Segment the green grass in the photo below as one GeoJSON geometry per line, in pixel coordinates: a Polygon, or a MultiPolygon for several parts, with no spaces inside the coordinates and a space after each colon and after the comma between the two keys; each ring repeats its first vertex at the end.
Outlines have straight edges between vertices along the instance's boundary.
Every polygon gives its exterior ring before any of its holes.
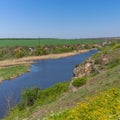
{"type": "Polygon", "coordinates": [[[34,39],[28,39],[30,38],[26,39],[28,38],[24,39],[22,38],[20,39],[15,38],[11,39],[0,39],[0,47],[3,47],[10,46],[8,47],[13,46],[32,46],[47,45],[59,45],[63,44],[61,45],[66,44],[87,44],[98,43],[106,41],[104,40],[98,40],[92,39],[94,40],[87,39],[83,40],[85,39],[57,39],[53,38],[52,40],[52,38],[48,38],[34,39]]]}
{"type": "Polygon", "coordinates": [[[88,99],[86,99],[86,101],[78,103],[77,106],[72,109],[59,113],[55,113],[51,114],[51,116],[46,120],[119,120],[120,118],[120,89],[114,88],[110,89],[106,91],[105,91],[98,95],[88,99]]]}
{"type": "Polygon", "coordinates": [[[28,70],[30,66],[31,65],[15,65],[17,66],[13,66],[2,68],[0,70],[0,79],[4,80],[9,79],[11,79],[20,75],[27,71],[28,71],[28,70]]]}
{"type": "Polygon", "coordinates": [[[80,78],[78,78],[74,79],[73,83],[72,84],[73,86],[78,87],[79,87],[85,84],[86,82],[86,78],[84,77],[80,78]]]}
{"type": "Polygon", "coordinates": [[[108,63],[107,66],[108,68],[112,68],[120,64],[120,58],[118,58],[120,57],[116,58],[108,63]]]}
{"type": "Polygon", "coordinates": [[[56,99],[62,95],[60,94],[62,94],[68,91],[69,86],[69,82],[65,82],[63,83],[59,83],[55,85],[52,87],[48,88],[44,90],[41,90],[37,88],[33,88],[26,90],[23,91],[21,100],[19,104],[10,112],[10,116],[9,116],[5,119],[9,120],[16,119],[16,118],[20,119],[24,119],[24,117],[30,115],[33,110],[38,106],[42,106],[45,104],[53,103],[51,102],[58,100],[56,99]]]}

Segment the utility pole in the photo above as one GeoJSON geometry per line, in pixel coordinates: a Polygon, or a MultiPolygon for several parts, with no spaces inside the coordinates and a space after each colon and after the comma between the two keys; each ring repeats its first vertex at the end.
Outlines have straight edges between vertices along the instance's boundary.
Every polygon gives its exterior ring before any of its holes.
{"type": "Polygon", "coordinates": [[[38,37],[38,44],[40,47],[40,37],[38,37]]]}

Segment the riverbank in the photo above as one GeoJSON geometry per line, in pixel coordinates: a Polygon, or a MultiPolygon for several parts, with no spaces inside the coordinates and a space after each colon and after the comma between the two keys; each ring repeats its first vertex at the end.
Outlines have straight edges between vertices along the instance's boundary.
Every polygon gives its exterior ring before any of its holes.
{"type": "Polygon", "coordinates": [[[11,66],[0,68],[0,83],[4,80],[11,80],[25,73],[25,72],[29,72],[29,69],[31,65],[30,64],[26,64],[24,65],[17,65],[11,66]]]}
{"type": "Polygon", "coordinates": [[[67,57],[82,53],[90,51],[88,50],[79,50],[77,51],[70,52],[57,54],[52,54],[40,56],[33,56],[25,57],[17,59],[11,59],[0,61],[0,68],[6,67],[9,66],[19,65],[28,64],[32,64],[34,60],[38,60],[51,59],[56,59],[60,58],[67,57]]]}
{"type": "Polygon", "coordinates": [[[0,61],[1,65],[0,63],[0,83],[4,80],[8,79],[9,80],[13,79],[25,73],[26,72],[28,72],[30,67],[33,62],[34,64],[34,60],[39,60],[50,59],[54,59],[66,57],[71,56],[82,53],[87,52],[89,51],[87,50],[78,50],[80,51],[75,51],[66,53],[54,54],[45,55],[41,56],[33,56],[25,57],[17,59],[11,59],[0,61]]]}
{"type": "MultiPolygon", "coordinates": [[[[103,113],[108,113],[104,115],[111,116],[115,117],[118,115],[119,111],[120,110],[116,110],[115,116],[113,116],[112,112],[111,113],[107,111],[111,107],[110,103],[113,107],[110,109],[114,111],[114,108],[116,108],[116,104],[112,104],[114,99],[115,97],[116,99],[116,95],[118,96],[117,92],[113,89],[113,92],[107,92],[107,95],[99,97],[97,98],[103,98],[98,102],[98,99],[94,99],[97,97],[93,97],[96,95],[99,95],[99,93],[109,89],[112,87],[112,88],[120,88],[120,61],[119,63],[120,59],[118,56],[120,56],[120,46],[119,44],[113,45],[107,46],[101,49],[101,51],[94,55],[83,63],[76,66],[76,67],[74,71],[74,77],[71,81],[77,80],[74,78],[80,78],[85,76],[81,76],[81,74],[86,76],[86,83],[80,87],[76,87],[76,92],[72,89],[70,89],[64,93],[61,94],[56,100],[40,106],[39,102],[41,103],[41,100],[40,102],[38,97],[33,106],[29,106],[22,110],[18,108],[17,107],[12,110],[10,114],[6,119],[6,120],[17,119],[36,120],[34,119],[46,119],[51,120],[49,119],[56,120],[66,120],[66,118],[71,117],[73,114],[73,118],[81,116],[80,115],[86,115],[83,117],[87,118],[87,115],[89,118],[89,114],[91,112],[90,118],[96,117],[94,118],[98,119],[98,116],[95,116],[92,114],[98,112],[101,117],[103,116],[102,112],[99,113],[99,106],[101,106],[101,102],[103,107],[102,110],[100,111],[106,111],[103,113]],[[86,110],[85,109],[82,114],[80,110],[84,110],[83,109],[84,108],[86,108],[86,101],[87,99],[87,104],[89,103],[88,98],[93,100],[95,101],[93,102],[98,104],[90,104],[90,109],[88,105],[86,110]],[[111,99],[109,101],[110,104],[105,104],[109,102],[103,102],[106,101],[106,97],[111,99]],[[75,106],[79,103],[82,106],[75,106]],[[74,111],[72,112],[71,113],[71,108],[74,111]],[[82,100],[85,103],[81,103],[82,100]],[[103,109],[103,108],[107,108],[107,110],[103,109]],[[74,109],[73,107],[77,108],[78,109],[74,109]],[[90,111],[92,107],[92,112],[90,111]],[[108,94],[109,95],[111,96],[109,98],[108,94]]],[[[49,98],[44,98],[42,101],[47,100],[49,100],[49,98]]],[[[54,93],[57,94],[58,90],[54,90],[54,93]]],[[[52,95],[54,94],[50,92],[50,97],[51,97],[51,93],[52,95]]],[[[47,96],[45,97],[49,97],[47,93],[47,96]]],[[[30,95],[33,93],[32,91],[30,95]]],[[[35,94],[36,96],[36,91],[35,94]]]]}

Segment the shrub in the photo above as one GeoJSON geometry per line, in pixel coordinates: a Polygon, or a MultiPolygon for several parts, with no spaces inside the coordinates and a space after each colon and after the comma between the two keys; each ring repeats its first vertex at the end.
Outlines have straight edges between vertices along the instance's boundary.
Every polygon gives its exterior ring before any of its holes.
{"type": "Polygon", "coordinates": [[[25,90],[22,92],[22,97],[21,101],[18,105],[19,110],[20,109],[23,109],[27,106],[31,106],[36,102],[39,89],[40,88],[33,88],[25,90]]]}
{"type": "Polygon", "coordinates": [[[23,110],[28,107],[30,106],[37,105],[41,105],[49,103],[55,101],[60,95],[68,90],[69,86],[69,82],[65,82],[63,83],[59,83],[55,85],[52,87],[48,88],[44,90],[40,90],[39,88],[33,88],[25,90],[22,92],[22,97],[20,102],[17,107],[18,107],[19,110],[23,110]]]}
{"type": "Polygon", "coordinates": [[[24,53],[21,51],[16,51],[14,54],[15,59],[16,58],[20,58],[24,56],[24,53]]]}
{"type": "Polygon", "coordinates": [[[113,48],[114,49],[120,48],[120,44],[116,44],[113,48]]]}
{"type": "Polygon", "coordinates": [[[100,64],[100,60],[96,58],[95,60],[95,64],[100,64]]]}
{"type": "Polygon", "coordinates": [[[86,82],[86,77],[81,77],[83,78],[78,78],[74,79],[73,83],[72,84],[73,86],[78,87],[79,87],[85,84],[86,82]]]}
{"type": "Polygon", "coordinates": [[[37,103],[35,103],[41,105],[45,104],[50,103],[56,100],[60,95],[68,90],[69,86],[69,82],[65,82],[63,83],[59,83],[55,85],[52,87],[48,88],[44,90],[39,91],[38,96],[37,103]]]}

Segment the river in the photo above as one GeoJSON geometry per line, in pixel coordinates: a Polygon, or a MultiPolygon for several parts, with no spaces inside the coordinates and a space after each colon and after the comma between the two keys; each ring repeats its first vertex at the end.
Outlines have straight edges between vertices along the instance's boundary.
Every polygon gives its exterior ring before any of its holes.
{"type": "Polygon", "coordinates": [[[91,51],[84,53],[80,53],[80,54],[68,57],[56,59],[51,59],[35,61],[34,65],[33,63],[30,69],[30,72],[26,73],[25,73],[19,77],[16,78],[12,80],[7,80],[3,81],[0,85],[0,118],[2,118],[6,115],[8,108],[18,103],[20,100],[22,90],[25,89],[33,87],[38,87],[42,89],[44,89],[50,87],[59,82],[62,82],[70,80],[72,78],[74,67],[75,69],[76,64],[78,64],[82,62],[89,57],[98,51],[96,50],[91,50],[91,51]]]}

